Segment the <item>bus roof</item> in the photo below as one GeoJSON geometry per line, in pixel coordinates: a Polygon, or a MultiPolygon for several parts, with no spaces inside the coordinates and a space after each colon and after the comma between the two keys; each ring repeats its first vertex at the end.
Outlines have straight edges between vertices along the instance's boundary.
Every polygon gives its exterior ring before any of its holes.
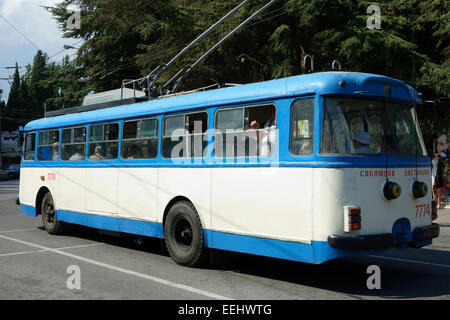
{"type": "Polygon", "coordinates": [[[379,75],[363,73],[334,71],[308,74],[232,87],[206,91],[158,99],[127,105],[119,106],[103,109],[64,115],[31,121],[25,126],[24,131],[30,131],[73,126],[90,123],[94,123],[162,114],[215,106],[222,106],[271,100],[287,97],[292,97],[306,95],[329,95],[333,94],[344,95],[378,96],[385,97],[385,84],[390,84],[390,93],[388,97],[412,103],[422,103],[415,89],[401,81],[391,78],[379,75]],[[339,85],[342,80],[346,82],[344,86],[339,85]]]}

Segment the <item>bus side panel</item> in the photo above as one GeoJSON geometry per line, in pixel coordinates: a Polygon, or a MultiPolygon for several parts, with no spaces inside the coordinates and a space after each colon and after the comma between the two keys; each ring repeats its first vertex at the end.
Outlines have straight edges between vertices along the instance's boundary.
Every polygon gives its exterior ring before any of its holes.
{"type": "Polygon", "coordinates": [[[88,212],[110,213],[117,214],[117,194],[118,172],[118,168],[111,167],[105,168],[94,167],[92,168],[86,168],[86,208],[88,212]]]}
{"type": "MultiPolygon", "coordinates": [[[[214,168],[212,184],[212,230],[218,232],[241,235],[246,235],[261,238],[267,238],[311,244],[312,234],[312,168],[214,168]]],[[[213,238],[213,246],[220,245],[215,242],[216,238],[213,238]]]]}
{"type": "Polygon", "coordinates": [[[139,219],[150,221],[156,221],[157,215],[157,190],[158,168],[119,168],[118,177],[118,215],[121,217],[139,219]]]}
{"type": "Polygon", "coordinates": [[[163,222],[163,217],[166,207],[171,200],[178,196],[182,196],[190,200],[195,207],[200,217],[203,229],[209,229],[211,225],[210,220],[211,168],[159,168],[158,185],[158,213],[157,222],[163,222]]]}
{"type": "Polygon", "coordinates": [[[343,206],[345,202],[345,194],[349,192],[358,193],[356,182],[346,184],[344,180],[343,169],[328,169],[314,168],[314,196],[313,201],[315,210],[314,219],[314,235],[313,239],[316,241],[326,242],[329,235],[339,230],[343,230],[344,221],[343,214],[343,206]]]}
{"type": "Polygon", "coordinates": [[[32,167],[21,167],[21,174],[19,192],[19,197],[22,208],[26,207],[30,210],[27,210],[26,214],[30,214],[32,207],[35,213],[36,199],[40,188],[45,187],[51,192],[56,207],[59,203],[57,193],[57,186],[59,178],[58,170],[54,168],[32,167]]]}
{"type": "Polygon", "coordinates": [[[60,194],[58,210],[64,210],[78,212],[84,212],[86,209],[86,168],[78,168],[59,168],[59,196],[60,194]]]}

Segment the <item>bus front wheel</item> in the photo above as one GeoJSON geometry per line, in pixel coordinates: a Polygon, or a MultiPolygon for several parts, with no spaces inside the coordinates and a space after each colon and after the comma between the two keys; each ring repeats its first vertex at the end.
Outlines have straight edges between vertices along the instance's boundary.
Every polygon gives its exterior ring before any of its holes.
{"type": "Polygon", "coordinates": [[[189,201],[180,201],[173,205],[168,212],[164,227],[165,240],[168,252],[174,261],[180,265],[192,267],[201,265],[206,260],[207,252],[205,245],[204,234],[199,216],[194,206],[189,201]]]}
{"type": "Polygon", "coordinates": [[[61,233],[62,226],[60,221],[56,218],[56,212],[53,199],[51,193],[49,192],[44,195],[42,200],[41,207],[41,212],[43,224],[46,231],[50,234],[57,234],[61,233]]]}

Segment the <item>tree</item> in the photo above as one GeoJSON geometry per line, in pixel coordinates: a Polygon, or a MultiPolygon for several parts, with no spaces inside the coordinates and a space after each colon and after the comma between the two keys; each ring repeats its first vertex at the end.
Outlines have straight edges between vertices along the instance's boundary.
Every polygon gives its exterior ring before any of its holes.
{"type": "Polygon", "coordinates": [[[53,64],[49,70],[52,70],[53,76],[47,79],[47,85],[55,89],[53,95],[46,100],[49,105],[49,110],[72,107],[78,106],[82,104],[83,97],[92,89],[88,82],[84,77],[84,69],[76,66],[74,61],[70,61],[69,56],[65,56],[61,63],[57,64],[53,64]]]}
{"type": "Polygon", "coordinates": [[[3,113],[6,106],[6,104],[2,99],[3,90],[0,90],[0,114],[2,114],[2,111],[3,113]]]}
{"type": "MultiPolygon", "coordinates": [[[[376,2],[345,0],[284,0],[275,4],[226,42],[200,65],[184,82],[181,90],[197,88],[209,84],[213,81],[243,83],[260,81],[306,73],[309,67],[304,65],[305,54],[314,55],[315,71],[329,70],[333,60],[338,59],[345,70],[386,75],[402,80],[423,93],[424,101],[450,96],[450,2],[437,0],[381,0],[376,2]],[[367,7],[374,4],[381,8],[381,29],[368,29],[367,24],[367,7]]],[[[72,92],[102,91],[121,87],[122,79],[135,79],[147,74],[157,66],[168,61],[184,47],[235,6],[243,0],[218,1],[190,0],[66,0],[53,7],[47,8],[58,22],[66,38],[84,39],[73,66],[66,66],[70,72],[56,75],[58,68],[53,71],[54,77],[51,82],[59,89],[48,95],[54,108],[70,105],[81,96],[72,92]],[[68,30],[66,23],[74,6],[81,10],[81,29],[68,30]]],[[[268,0],[255,0],[246,5],[235,15],[195,46],[161,77],[159,84],[163,84],[182,68],[194,62],[215,43],[257,9],[265,4],[268,0]]],[[[419,110],[424,126],[424,135],[432,136],[435,126],[427,125],[440,117],[431,118],[432,113],[419,110]]]]}
{"type": "Polygon", "coordinates": [[[48,71],[47,61],[49,57],[40,50],[38,50],[34,58],[32,68],[30,74],[30,92],[32,97],[34,101],[32,106],[30,107],[30,111],[32,114],[43,115],[43,106],[46,99],[52,96],[52,88],[50,88],[45,80],[49,78],[51,75],[48,71]]]}
{"type": "Polygon", "coordinates": [[[16,65],[12,83],[6,107],[8,112],[12,112],[16,111],[21,108],[20,107],[20,77],[19,72],[18,65],[16,62],[16,65]]]}
{"type": "Polygon", "coordinates": [[[14,73],[13,80],[4,113],[2,116],[2,130],[8,130],[6,131],[15,130],[20,124],[21,108],[22,104],[20,98],[20,83],[21,85],[19,70],[17,62],[14,73]]]}

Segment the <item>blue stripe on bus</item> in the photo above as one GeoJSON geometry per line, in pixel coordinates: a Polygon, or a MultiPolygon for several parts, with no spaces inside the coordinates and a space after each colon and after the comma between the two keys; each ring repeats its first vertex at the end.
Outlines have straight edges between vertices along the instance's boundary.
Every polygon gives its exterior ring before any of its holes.
{"type": "Polygon", "coordinates": [[[382,250],[372,251],[346,251],[335,249],[329,246],[326,241],[312,241],[311,244],[258,237],[220,232],[209,230],[205,230],[210,243],[207,243],[207,246],[212,248],[264,256],[289,260],[316,264],[320,264],[326,261],[340,257],[347,256],[360,256],[382,252],[382,250]]]}
{"type": "Polygon", "coordinates": [[[35,207],[27,205],[21,204],[20,203],[20,207],[23,213],[26,215],[30,216],[35,217],[37,216],[35,207]]]}
{"type": "Polygon", "coordinates": [[[120,160],[114,161],[97,161],[93,162],[89,161],[70,162],[62,161],[49,162],[27,161],[22,162],[21,167],[62,168],[105,168],[109,167],[122,168],[137,168],[148,167],[155,168],[159,167],[164,168],[212,168],[267,167],[300,167],[323,168],[377,168],[386,169],[423,167],[430,167],[430,159],[425,157],[416,159],[408,158],[389,158],[387,167],[385,159],[368,159],[368,157],[360,157],[356,156],[353,159],[349,158],[329,157],[331,158],[320,157],[319,161],[315,161],[308,157],[310,159],[300,159],[296,161],[272,161],[269,159],[261,159],[257,161],[240,160],[231,162],[226,162],[202,161],[201,163],[188,161],[182,163],[178,163],[170,160],[164,161],[139,160],[133,161],[120,160]]]}
{"type": "MultiPolygon", "coordinates": [[[[227,233],[204,229],[206,246],[211,248],[264,256],[302,262],[319,264],[332,259],[344,256],[358,256],[377,253],[381,251],[361,252],[354,252],[338,250],[330,247],[326,241],[314,241],[310,244],[288,241],[227,233]]],[[[87,226],[93,228],[159,238],[164,238],[163,226],[162,223],[136,220],[116,217],[112,217],[61,210],[57,210],[57,219],[64,222],[87,226]]],[[[33,206],[21,205],[22,213],[35,217],[37,212],[33,206]]]]}
{"type": "Polygon", "coordinates": [[[56,210],[57,219],[64,222],[82,225],[94,228],[112,231],[135,234],[152,237],[163,238],[163,231],[162,224],[154,222],[134,220],[116,217],[103,216],[62,210],[56,210]]]}

